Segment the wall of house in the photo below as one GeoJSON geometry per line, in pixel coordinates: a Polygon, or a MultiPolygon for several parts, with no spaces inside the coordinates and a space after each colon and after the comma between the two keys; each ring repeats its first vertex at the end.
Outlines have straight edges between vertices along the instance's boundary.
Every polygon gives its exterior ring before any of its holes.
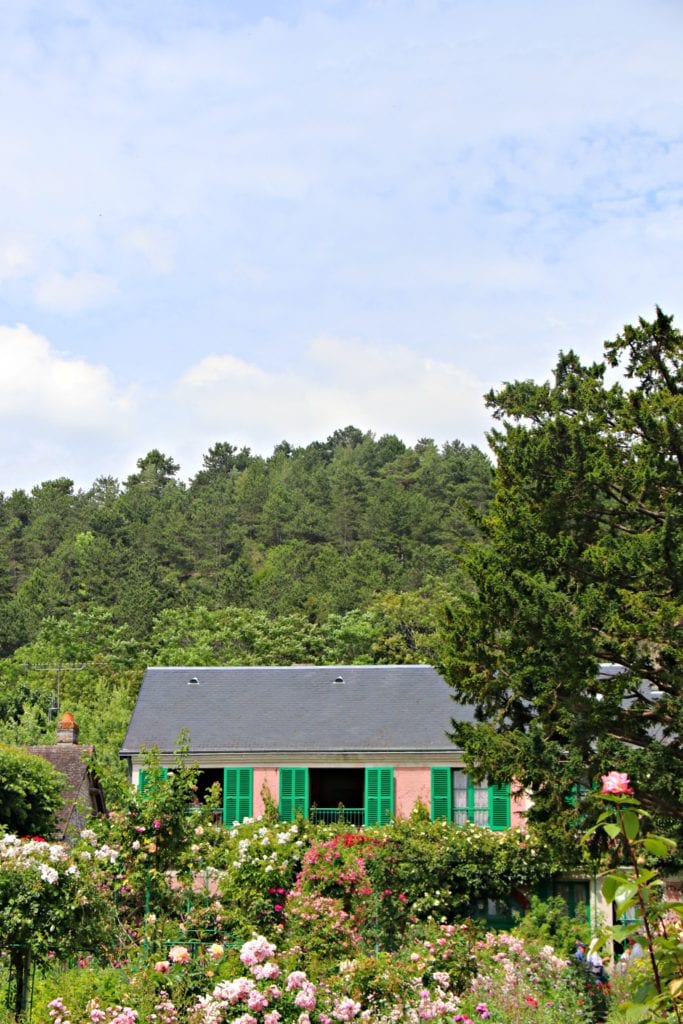
{"type": "Polygon", "coordinates": [[[265,810],[265,806],[262,793],[264,786],[268,788],[275,804],[277,805],[279,796],[279,790],[278,769],[274,767],[254,767],[253,772],[253,814],[255,818],[263,815],[265,810]]]}
{"type": "Polygon", "coordinates": [[[516,791],[516,783],[511,784],[510,819],[511,827],[524,828],[526,824],[526,813],[529,806],[529,802],[527,794],[523,791],[516,791]]]}
{"type": "Polygon", "coordinates": [[[395,796],[395,813],[397,817],[406,817],[410,814],[419,799],[428,808],[430,807],[431,793],[431,769],[427,767],[395,767],[394,772],[395,796]]]}

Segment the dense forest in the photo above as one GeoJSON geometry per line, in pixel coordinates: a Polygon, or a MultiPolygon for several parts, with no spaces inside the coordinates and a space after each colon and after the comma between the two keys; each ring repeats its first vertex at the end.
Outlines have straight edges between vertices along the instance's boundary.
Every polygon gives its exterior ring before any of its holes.
{"type": "Polygon", "coordinates": [[[379,437],[347,426],[323,441],[296,448],[282,441],[267,459],[222,441],[209,449],[195,478],[183,483],[175,460],[155,449],[138,460],[137,471],[123,482],[100,477],[88,491],[74,491],[73,481],[62,477],[0,498],[0,740],[37,743],[50,737],[58,705],[76,712],[84,742],[95,742],[112,764],[145,664],[287,664],[300,661],[393,662],[434,660],[439,616],[448,596],[464,587],[460,558],[492,496],[492,466],[484,452],[456,441],[440,447],[427,438],[410,447],[393,435],[379,437]]]}

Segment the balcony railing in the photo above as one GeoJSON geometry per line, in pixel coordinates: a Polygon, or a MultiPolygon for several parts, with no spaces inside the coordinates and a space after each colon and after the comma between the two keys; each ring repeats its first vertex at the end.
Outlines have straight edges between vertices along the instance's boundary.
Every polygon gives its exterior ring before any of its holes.
{"type": "Polygon", "coordinates": [[[309,818],[312,823],[343,823],[356,826],[362,826],[364,823],[364,808],[353,808],[340,805],[330,808],[319,807],[313,804],[309,811],[309,818]]]}

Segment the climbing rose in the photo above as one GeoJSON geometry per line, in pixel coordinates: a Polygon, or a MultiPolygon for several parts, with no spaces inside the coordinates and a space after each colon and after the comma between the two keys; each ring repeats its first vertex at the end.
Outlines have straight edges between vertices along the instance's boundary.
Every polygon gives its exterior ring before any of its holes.
{"type": "Polygon", "coordinates": [[[602,794],[628,795],[633,795],[633,790],[630,785],[629,776],[625,773],[613,771],[602,777],[602,794]]]}

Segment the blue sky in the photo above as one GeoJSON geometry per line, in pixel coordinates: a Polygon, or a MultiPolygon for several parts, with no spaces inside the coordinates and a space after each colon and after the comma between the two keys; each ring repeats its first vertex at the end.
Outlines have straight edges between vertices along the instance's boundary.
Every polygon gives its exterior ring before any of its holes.
{"type": "Polygon", "coordinates": [[[603,340],[656,305],[680,318],[683,227],[683,69],[679,56],[683,11],[679,0],[542,2],[538,0],[314,0],[188,1],[14,0],[0,9],[4,55],[0,73],[0,430],[0,490],[6,492],[64,474],[85,488],[100,474],[124,478],[152,446],[174,457],[189,478],[210,445],[222,439],[266,453],[282,438],[303,445],[349,423],[377,432],[480,444],[490,423],[481,395],[506,379],[549,376],[560,349],[575,348],[587,359],[599,357],[603,340]]]}

